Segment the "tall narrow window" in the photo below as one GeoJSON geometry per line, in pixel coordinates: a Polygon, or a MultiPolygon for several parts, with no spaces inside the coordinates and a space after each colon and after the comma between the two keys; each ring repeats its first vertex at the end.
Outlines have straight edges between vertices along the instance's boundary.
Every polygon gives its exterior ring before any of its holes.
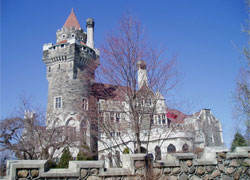
{"type": "Polygon", "coordinates": [[[116,113],[116,122],[118,122],[119,124],[120,120],[120,113],[116,113]]]}
{"type": "Polygon", "coordinates": [[[115,132],[110,132],[110,136],[113,137],[115,137],[115,132]]]}
{"type": "Polygon", "coordinates": [[[55,101],[54,99],[55,105],[55,109],[63,108],[62,107],[62,97],[55,97],[55,101]]]}
{"type": "Polygon", "coordinates": [[[154,115],[152,114],[150,114],[150,120],[152,126],[154,123],[154,115]]]}
{"type": "Polygon", "coordinates": [[[83,110],[88,110],[88,103],[87,99],[82,99],[82,106],[83,110]]]}
{"type": "Polygon", "coordinates": [[[114,121],[114,113],[112,112],[110,112],[110,120],[113,121],[114,121]]]}
{"type": "Polygon", "coordinates": [[[162,116],[158,115],[158,124],[161,124],[161,117],[162,116]]]}
{"type": "Polygon", "coordinates": [[[162,124],[166,124],[166,118],[165,114],[162,114],[162,124]]]}
{"type": "Polygon", "coordinates": [[[141,105],[144,106],[144,99],[142,97],[141,101],[141,105]]]}

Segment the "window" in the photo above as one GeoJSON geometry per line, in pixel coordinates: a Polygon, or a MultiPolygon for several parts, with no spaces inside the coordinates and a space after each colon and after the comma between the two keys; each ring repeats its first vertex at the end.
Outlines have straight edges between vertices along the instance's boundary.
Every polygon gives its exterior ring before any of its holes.
{"type": "Polygon", "coordinates": [[[170,153],[172,153],[176,152],[176,149],[174,145],[170,144],[167,148],[167,152],[170,153]]]}
{"type": "Polygon", "coordinates": [[[141,105],[144,106],[144,99],[142,97],[141,101],[141,105]]]}
{"type": "Polygon", "coordinates": [[[110,132],[110,136],[113,137],[115,137],[115,132],[110,132]]]}
{"type": "Polygon", "coordinates": [[[70,36],[75,37],[75,35],[73,34],[70,36]]]}
{"type": "Polygon", "coordinates": [[[82,99],[82,106],[83,110],[88,110],[88,103],[87,99],[82,99]]]}
{"type": "Polygon", "coordinates": [[[64,38],[67,36],[64,34],[61,36],[64,38]]]}
{"type": "Polygon", "coordinates": [[[170,127],[171,121],[170,119],[167,119],[168,125],[168,127],[170,127]]]}
{"type": "Polygon", "coordinates": [[[187,144],[185,143],[182,148],[183,153],[184,152],[188,152],[189,150],[189,148],[187,144]]]}
{"type": "Polygon", "coordinates": [[[162,114],[162,124],[166,124],[166,118],[165,114],[162,114]]]}
{"type": "Polygon", "coordinates": [[[161,117],[162,116],[158,115],[158,124],[161,124],[161,117]]]}
{"type": "Polygon", "coordinates": [[[55,109],[63,108],[62,107],[62,97],[55,97],[55,102],[54,100],[55,104],[55,109]]]}
{"type": "Polygon", "coordinates": [[[152,114],[150,114],[150,119],[151,125],[154,124],[154,115],[152,114]]]}
{"type": "Polygon", "coordinates": [[[116,113],[116,122],[120,122],[120,113],[116,113]]]}
{"type": "Polygon", "coordinates": [[[151,106],[152,104],[152,103],[151,99],[147,99],[146,102],[147,106],[151,106]]]}
{"type": "Polygon", "coordinates": [[[114,121],[114,113],[112,112],[110,112],[110,120],[113,121],[114,121]]]}
{"type": "Polygon", "coordinates": [[[116,135],[117,137],[121,136],[121,132],[116,132],[116,135]]]}

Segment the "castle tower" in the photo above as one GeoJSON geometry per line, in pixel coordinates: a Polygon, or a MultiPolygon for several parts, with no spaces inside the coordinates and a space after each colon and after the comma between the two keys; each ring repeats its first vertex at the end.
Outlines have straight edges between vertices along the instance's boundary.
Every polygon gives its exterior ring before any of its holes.
{"type": "MultiPolygon", "coordinates": [[[[90,93],[91,84],[95,81],[95,70],[99,64],[99,53],[97,49],[94,49],[94,41],[93,36],[94,20],[91,18],[92,24],[89,30],[93,33],[88,34],[82,29],[72,8],[72,10],[63,27],[56,32],[56,44],[48,43],[50,44],[44,44],[43,49],[43,60],[47,67],[47,79],[49,84],[48,91],[48,98],[46,123],[48,127],[55,125],[58,126],[72,126],[79,130],[80,126],[86,126],[87,122],[83,122],[85,118],[84,115],[88,107],[88,97],[90,93]],[[92,40],[90,45],[86,45],[87,39],[91,39],[92,40]]],[[[87,23],[87,28],[88,27],[88,20],[87,23]]]]}

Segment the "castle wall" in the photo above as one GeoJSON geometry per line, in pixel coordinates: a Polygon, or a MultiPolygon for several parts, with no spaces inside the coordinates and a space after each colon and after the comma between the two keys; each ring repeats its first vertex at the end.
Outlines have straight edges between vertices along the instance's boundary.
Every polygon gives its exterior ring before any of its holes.
{"type": "Polygon", "coordinates": [[[104,169],[104,161],[69,161],[69,168],[65,169],[50,169],[46,160],[17,160],[7,161],[7,176],[5,179],[11,180],[32,179],[39,179],[43,180],[48,179],[64,179],[68,178],[74,180],[80,179],[93,180],[93,179],[98,180],[134,180],[147,178],[152,180],[175,179],[185,180],[210,179],[224,180],[235,179],[245,180],[250,179],[250,147],[237,147],[235,152],[220,152],[204,154],[204,158],[199,159],[192,153],[185,154],[181,153],[177,154],[169,154],[167,159],[162,161],[153,161],[152,155],[140,154],[136,154],[122,155],[123,163],[121,168],[112,168],[104,169]]]}

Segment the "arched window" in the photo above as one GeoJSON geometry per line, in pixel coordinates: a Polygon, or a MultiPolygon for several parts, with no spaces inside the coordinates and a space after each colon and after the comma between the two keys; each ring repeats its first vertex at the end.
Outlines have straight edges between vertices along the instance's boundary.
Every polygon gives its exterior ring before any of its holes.
{"type": "Polygon", "coordinates": [[[176,149],[174,145],[172,144],[170,144],[167,149],[168,154],[169,153],[172,153],[176,152],[176,149]]]}
{"type": "Polygon", "coordinates": [[[161,150],[159,146],[156,146],[155,149],[155,160],[161,160],[161,150]]]}
{"type": "Polygon", "coordinates": [[[182,151],[184,152],[188,152],[189,150],[189,146],[185,143],[182,147],[182,151]]]}

